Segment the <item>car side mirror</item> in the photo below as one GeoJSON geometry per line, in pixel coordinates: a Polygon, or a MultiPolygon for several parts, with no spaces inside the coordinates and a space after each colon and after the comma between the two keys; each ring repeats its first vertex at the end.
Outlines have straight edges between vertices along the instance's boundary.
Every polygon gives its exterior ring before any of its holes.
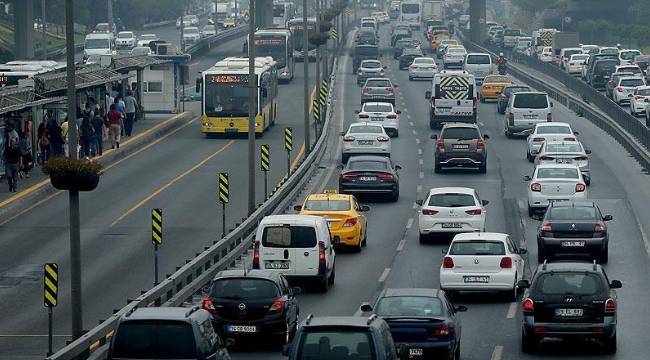
{"type": "Polygon", "coordinates": [[[366,205],[361,205],[360,207],[360,211],[362,212],[366,212],[370,211],[370,207],[366,205]]]}
{"type": "Polygon", "coordinates": [[[521,289],[525,289],[530,287],[530,283],[529,280],[524,279],[517,281],[517,287],[521,289]]]}
{"type": "Polygon", "coordinates": [[[436,134],[431,134],[430,137],[430,139],[436,140],[438,139],[438,135],[436,134]]]}
{"type": "Polygon", "coordinates": [[[402,168],[400,165],[396,165],[394,166],[395,170],[401,170],[402,168]]]}
{"type": "Polygon", "coordinates": [[[518,252],[518,254],[523,255],[528,253],[527,249],[519,249],[518,252]]]}
{"type": "Polygon", "coordinates": [[[360,309],[363,312],[372,312],[373,310],[372,304],[371,306],[370,303],[365,302],[361,304],[360,309]]]}
{"type": "Polygon", "coordinates": [[[282,346],[282,355],[284,356],[288,356],[291,350],[291,344],[286,344],[282,346]]]}
{"type": "Polygon", "coordinates": [[[296,205],[292,208],[296,211],[301,211],[302,209],[302,205],[296,205]]]}
{"type": "Polygon", "coordinates": [[[355,110],[354,112],[355,114],[359,114],[360,112],[360,110],[355,110]]]}
{"type": "Polygon", "coordinates": [[[531,176],[527,175],[526,174],[523,178],[524,181],[530,181],[532,180],[531,176]]]}
{"type": "Polygon", "coordinates": [[[394,89],[395,88],[399,88],[399,85],[397,84],[393,84],[394,89]]]}
{"type": "Polygon", "coordinates": [[[486,139],[490,139],[490,138],[489,134],[483,134],[483,138],[486,139]]]}
{"type": "MultiPolygon", "coordinates": [[[[382,66],[382,67],[384,70],[387,69],[387,66],[382,66]]],[[[383,53],[382,54],[383,56],[383,53]]]]}
{"type": "Polygon", "coordinates": [[[399,345],[398,351],[398,355],[400,360],[408,360],[410,357],[410,353],[409,355],[410,350],[408,345],[403,343],[399,345]]]}
{"type": "Polygon", "coordinates": [[[331,241],[333,246],[335,247],[339,247],[340,245],[340,239],[337,237],[336,237],[331,241]]]}
{"type": "Polygon", "coordinates": [[[293,287],[292,289],[292,293],[293,295],[297,295],[302,293],[302,288],[300,287],[293,287]]]}
{"type": "Polygon", "coordinates": [[[554,107],[554,103],[552,101],[550,104],[551,109],[552,108],[554,107]]]}
{"type": "Polygon", "coordinates": [[[575,131],[573,131],[574,136],[575,135],[579,135],[579,132],[575,131]]]}
{"type": "Polygon", "coordinates": [[[422,201],[424,200],[417,200],[415,201],[417,205],[422,206],[424,202],[422,201]]]}
{"type": "Polygon", "coordinates": [[[209,294],[210,290],[210,286],[208,285],[204,285],[206,286],[202,287],[202,293],[205,294],[209,294]]]}
{"type": "Polygon", "coordinates": [[[489,204],[489,200],[482,200],[481,202],[483,206],[487,206],[489,204]]]}
{"type": "Polygon", "coordinates": [[[592,154],[592,150],[588,149],[586,149],[585,152],[587,154],[592,154]]]}
{"type": "Polygon", "coordinates": [[[449,249],[448,247],[445,247],[441,249],[441,253],[444,255],[446,255],[448,253],[449,249]]]}
{"type": "Polygon", "coordinates": [[[337,169],[338,169],[342,170],[344,167],[344,165],[342,164],[337,164],[337,169]]]}
{"type": "Polygon", "coordinates": [[[396,110],[396,114],[401,114],[402,113],[401,110],[396,110]]]}
{"type": "Polygon", "coordinates": [[[227,338],[225,341],[225,346],[227,347],[231,347],[235,345],[235,339],[231,338],[227,338]]]}
{"type": "Polygon", "coordinates": [[[610,288],[614,289],[618,289],[622,288],[623,285],[621,281],[617,280],[612,280],[610,286],[610,288]]]}
{"type": "Polygon", "coordinates": [[[603,218],[603,221],[609,221],[613,220],[613,216],[608,214],[609,215],[605,215],[603,218]]]}
{"type": "Polygon", "coordinates": [[[345,136],[346,132],[342,131],[340,132],[340,136],[345,136]]]}
{"type": "Polygon", "coordinates": [[[458,306],[455,306],[454,309],[456,312],[465,312],[469,309],[466,306],[462,305],[458,306]]]}
{"type": "Polygon", "coordinates": [[[431,98],[431,91],[425,91],[425,99],[428,100],[431,98]]]}

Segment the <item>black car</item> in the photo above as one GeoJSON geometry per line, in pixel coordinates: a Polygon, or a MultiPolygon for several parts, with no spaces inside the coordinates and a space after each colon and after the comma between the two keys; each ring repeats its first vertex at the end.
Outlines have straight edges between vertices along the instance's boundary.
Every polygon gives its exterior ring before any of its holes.
{"type": "Polygon", "coordinates": [[[510,95],[516,92],[528,92],[532,90],[529,86],[521,85],[509,85],[504,87],[502,91],[497,100],[497,110],[500,114],[504,114],[507,107],[509,101],[510,95]]]}
{"type": "Polygon", "coordinates": [[[399,70],[407,69],[413,62],[416,57],[422,57],[423,53],[419,47],[412,48],[408,47],[410,48],[405,48],[399,58],[399,70]]]}
{"type": "Polygon", "coordinates": [[[414,47],[418,45],[418,44],[415,39],[409,38],[403,38],[396,41],[393,47],[393,55],[394,59],[399,59],[399,58],[402,54],[403,50],[408,47],[414,47]]]}
{"type": "Polygon", "coordinates": [[[434,172],[438,173],[442,172],[443,168],[476,168],[481,173],[486,173],[487,167],[487,152],[485,139],[489,139],[489,135],[481,133],[480,129],[477,124],[453,123],[449,123],[444,125],[439,136],[435,133],[430,137],[436,141],[434,156],[434,172]]]}
{"type": "Polygon", "coordinates": [[[350,157],[345,165],[341,165],[342,168],[339,179],[339,192],[349,194],[384,194],[389,196],[392,201],[397,201],[399,197],[399,176],[397,171],[401,169],[401,166],[393,164],[390,158],[381,156],[367,155],[350,157]]]}
{"type": "Polygon", "coordinates": [[[622,283],[617,280],[609,280],[603,268],[596,263],[574,261],[572,262],[546,262],[539,266],[531,281],[521,279],[518,283],[519,289],[526,289],[522,303],[523,320],[522,324],[521,347],[523,352],[530,353],[536,350],[539,341],[545,338],[555,338],[580,340],[595,339],[601,341],[606,353],[616,353],[617,298],[615,289],[622,288],[622,283]]]}
{"type": "Polygon", "coordinates": [[[614,73],[616,66],[620,64],[620,61],[617,59],[606,58],[606,59],[597,60],[591,69],[590,77],[587,82],[594,88],[600,90],[604,90],[609,79],[612,73],[614,73]]]}
{"type": "Polygon", "coordinates": [[[551,258],[588,256],[598,259],[602,263],[608,263],[608,232],[605,222],[614,219],[611,215],[603,216],[599,208],[594,202],[589,201],[579,202],[555,201],[550,203],[543,220],[538,229],[537,239],[538,249],[538,262],[542,263],[544,259],[551,258]]]}
{"type": "Polygon", "coordinates": [[[377,41],[377,37],[375,32],[373,29],[361,28],[364,30],[359,30],[359,32],[357,36],[356,43],[359,45],[366,45],[364,44],[372,45],[376,45],[377,41]]]}
{"type": "Polygon", "coordinates": [[[209,287],[209,293],[202,299],[202,308],[211,313],[215,329],[226,339],[249,338],[265,334],[276,337],[282,346],[293,339],[297,330],[299,309],[295,296],[301,289],[290,287],[284,276],[276,272],[264,270],[226,270],[218,273],[212,281],[209,287]]]}
{"type": "Polygon", "coordinates": [[[366,45],[359,45],[355,46],[353,59],[352,63],[353,67],[353,73],[356,74],[360,65],[363,60],[379,60],[379,50],[377,45],[364,44],[366,45]]]}
{"type": "Polygon", "coordinates": [[[398,347],[403,344],[407,345],[409,349],[409,358],[414,359],[425,358],[460,359],[461,343],[461,323],[457,313],[468,310],[463,306],[454,306],[444,291],[435,289],[417,288],[389,288],[382,291],[374,305],[364,304],[359,309],[363,312],[372,312],[386,321],[390,328],[393,339],[398,347]]]}

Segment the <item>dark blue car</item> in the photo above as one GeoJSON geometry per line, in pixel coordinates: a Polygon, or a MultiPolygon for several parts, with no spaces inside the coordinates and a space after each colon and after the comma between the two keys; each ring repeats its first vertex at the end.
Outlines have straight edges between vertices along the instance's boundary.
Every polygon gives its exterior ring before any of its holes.
{"type": "Polygon", "coordinates": [[[407,345],[409,349],[409,358],[413,359],[426,358],[446,359],[455,360],[460,358],[461,323],[457,313],[468,310],[463,306],[454,306],[443,290],[420,288],[389,288],[382,291],[374,305],[366,304],[361,305],[361,311],[365,313],[371,312],[379,316],[387,322],[396,346],[407,345]]]}

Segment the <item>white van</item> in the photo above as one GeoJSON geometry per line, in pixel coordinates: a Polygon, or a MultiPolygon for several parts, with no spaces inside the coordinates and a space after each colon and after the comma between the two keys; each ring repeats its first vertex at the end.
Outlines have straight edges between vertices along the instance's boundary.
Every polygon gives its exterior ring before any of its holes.
{"type": "Polygon", "coordinates": [[[494,68],[491,57],[488,53],[470,53],[466,55],[463,65],[463,70],[464,70],[473,75],[477,83],[478,84],[482,84],[486,76],[494,72],[494,68]]]}
{"type": "Polygon", "coordinates": [[[84,60],[93,55],[113,55],[115,50],[114,45],[115,47],[113,36],[111,33],[92,33],[87,35],[86,36],[84,46],[84,60]]]}
{"type": "Polygon", "coordinates": [[[306,280],[316,283],[322,291],[327,291],[330,285],[334,284],[335,274],[335,253],[326,219],[320,216],[302,215],[272,215],[264,217],[258,226],[254,246],[253,268],[282,272],[289,280],[306,280]]]}
{"type": "Polygon", "coordinates": [[[511,95],[505,113],[504,132],[507,137],[515,135],[526,135],[530,134],[538,123],[547,122],[552,121],[552,109],[553,105],[549,98],[547,93],[529,91],[531,92],[517,92],[511,95]]]}
{"type": "Polygon", "coordinates": [[[422,2],[421,0],[403,0],[400,5],[400,22],[408,23],[410,27],[416,29],[420,29],[421,22],[422,2]]]}
{"type": "Polygon", "coordinates": [[[473,75],[466,71],[450,70],[442,70],[434,76],[431,91],[427,91],[425,94],[426,99],[431,101],[430,116],[430,126],[432,129],[441,128],[445,122],[455,122],[476,123],[477,117],[477,89],[475,79],[473,75]]]}

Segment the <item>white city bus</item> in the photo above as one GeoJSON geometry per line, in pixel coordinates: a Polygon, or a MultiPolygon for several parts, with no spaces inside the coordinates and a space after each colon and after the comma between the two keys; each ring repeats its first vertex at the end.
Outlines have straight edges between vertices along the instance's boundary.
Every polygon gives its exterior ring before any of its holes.
{"type": "MultiPolygon", "coordinates": [[[[303,19],[300,17],[288,20],[287,26],[291,32],[293,39],[294,59],[301,62],[304,61],[303,47],[304,32],[303,19]]],[[[308,41],[308,53],[309,61],[316,61],[316,47],[317,46],[308,41]]],[[[316,18],[307,18],[307,28],[309,33],[315,32],[317,24],[316,18]]]]}
{"type": "Polygon", "coordinates": [[[295,65],[293,49],[293,39],[291,31],[287,29],[263,29],[255,32],[255,55],[261,57],[265,57],[269,56],[273,58],[276,63],[278,74],[278,80],[285,82],[289,82],[293,79],[295,71],[295,65]]]}
{"type": "Polygon", "coordinates": [[[400,21],[409,24],[411,28],[419,29],[422,18],[421,14],[422,10],[422,0],[403,0],[400,5],[400,21]]]}

